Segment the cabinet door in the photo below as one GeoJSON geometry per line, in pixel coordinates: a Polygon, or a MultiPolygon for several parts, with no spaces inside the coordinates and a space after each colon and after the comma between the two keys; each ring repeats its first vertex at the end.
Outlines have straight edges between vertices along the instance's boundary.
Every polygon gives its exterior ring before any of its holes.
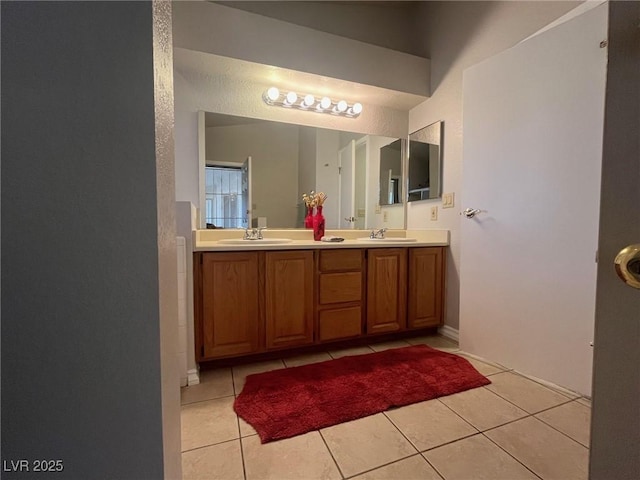
{"type": "Polygon", "coordinates": [[[401,248],[378,249],[368,249],[367,294],[367,334],[398,331],[404,329],[406,325],[407,277],[407,249],[401,248]]]}
{"type": "Polygon", "coordinates": [[[440,247],[428,247],[424,248],[411,248],[409,252],[409,275],[408,298],[408,328],[416,328],[433,327],[442,325],[443,317],[444,265],[444,249],[440,247]]]}
{"type": "Polygon", "coordinates": [[[259,273],[258,252],[239,252],[237,253],[203,253],[202,258],[202,280],[201,345],[200,358],[202,359],[251,353],[259,350],[259,329],[260,325],[259,312],[259,273]]]}
{"type": "Polygon", "coordinates": [[[279,251],[277,252],[266,252],[265,264],[266,276],[265,288],[266,318],[266,348],[275,348],[308,344],[313,342],[313,251],[279,251]]]}

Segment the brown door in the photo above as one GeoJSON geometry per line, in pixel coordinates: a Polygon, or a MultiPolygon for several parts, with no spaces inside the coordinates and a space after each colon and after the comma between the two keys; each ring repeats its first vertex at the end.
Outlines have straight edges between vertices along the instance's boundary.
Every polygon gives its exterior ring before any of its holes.
{"type": "Polygon", "coordinates": [[[265,284],[266,320],[266,348],[273,348],[308,344],[313,342],[313,251],[279,251],[275,252],[266,252],[266,280],[265,284]]]}
{"type": "Polygon", "coordinates": [[[378,249],[368,249],[367,294],[367,334],[399,331],[405,328],[406,324],[407,278],[407,248],[386,248],[378,249]]]}
{"type": "Polygon", "coordinates": [[[230,356],[254,352],[259,349],[259,302],[258,289],[259,283],[258,252],[239,252],[237,253],[206,253],[202,255],[202,317],[201,321],[202,343],[200,358],[230,356]]]}

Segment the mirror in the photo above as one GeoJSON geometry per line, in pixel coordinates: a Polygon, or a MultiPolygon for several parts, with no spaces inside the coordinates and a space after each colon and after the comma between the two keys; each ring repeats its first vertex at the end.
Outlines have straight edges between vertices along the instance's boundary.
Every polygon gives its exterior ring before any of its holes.
{"type": "Polygon", "coordinates": [[[442,193],[442,154],[443,122],[439,121],[410,134],[409,139],[408,184],[407,200],[409,202],[440,198],[442,193]]]}
{"type": "MultiPolygon", "coordinates": [[[[201,228],[242,228],[262,226],[269,228],[304,228],[305,207],[301,196],[311,191],[324,192],[328,197],[323,207],[327,229],[343,229],[404,228],[404,205],[401,201],[401,159],[399,151],[400,166],[393,165],[384,168],[392,171],[392,180],[399,185],[392,188],[394,204],[389,206],[379,201],[381,197],[380,176],[383,151],[396,149],[400,139],[319,128],[251,118],[204,112],[202,118],[201,167],[201,228]]],[[[390,198],[387,185],[385,197],[390,198]]]]}

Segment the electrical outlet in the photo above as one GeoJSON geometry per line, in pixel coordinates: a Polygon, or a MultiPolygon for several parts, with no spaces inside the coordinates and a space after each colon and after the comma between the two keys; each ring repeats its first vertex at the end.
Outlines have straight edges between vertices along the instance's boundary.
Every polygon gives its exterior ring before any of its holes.
{"type": "Polygon", "coordinates": [[[378,204],[376,204],[375,208],[375,212],[376,214],[380,214],[381,212],[381,206],[378,204]]]}
{"type": "Polygon", "coordinates": [[[388,211],[384,211],[383,216],[383,222],[388,222],[388,211]]]}
{"type": "Polygon", "coordinates": [[[454,206],[454,193],[446,193],[444,194],[443,195],[443,201],[442,208],[453,208],[454,206]]]}
{"type": "Polygon", "coordinates": [[[436,221],[438,217],[438,207],[435,205],[431,207],[430,221],[436,221]]]}

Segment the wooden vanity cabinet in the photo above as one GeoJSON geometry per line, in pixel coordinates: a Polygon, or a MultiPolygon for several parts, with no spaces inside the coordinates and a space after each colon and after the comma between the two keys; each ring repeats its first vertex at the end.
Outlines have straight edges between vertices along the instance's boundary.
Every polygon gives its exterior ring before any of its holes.
{"type": "Polygon", "coordinates": [[[407,299],[407,248],[374,248],[368,249],[367,272],[367,295],[366,334],[373,334],[399,331],[405,329],[406,325],[407,299]]]}
{"type": "Polygon", "coordinates": [[[443,324],[444,297],[445,247],[397,247],[393,248],[339,248],[299,250],[222,252],[195,252],[194,257],[194,298],[196,357],[198,362],[223,358],[236,357],[268,351],[358,338],[364,336],[436,327],[443,324]]]}
{"type": "Polygon", "coordinates": [[[364,300],[365,296],[364,259],[365,249],[332,249],[318,251],[316,263],[317,269],[317,338],[320,342],[358,337],[363,333],[364,300]]]}
{"type": "Polygon", "coordinates": [[[313,326],[313,306],[314,302],[313,275],[314,252],[310,250],[291,250],[287,251],[265,251],[265,329],[266,349],[272,349],[305,345],[314,343],[313,326]]]}
{"type": "Polygon", "coordinates": [[[443,322],[443,309],[445,258],[445,247],[418,247],[409,249],[408,310],[407,314],[408,328],[412,329],[442,326],[443,322]]]}
{"type": "Polygon", "coordinates": [[[196,297],[195,302],[196,330],[196,354],[198,361],[215,358],[242,355],[258,352],[260,348],[260,310],[259,306],[260,268],[258,252],[235,252],[231,253],[199,253],[195,255],[196,267],[195,291],[196,297]]]}

